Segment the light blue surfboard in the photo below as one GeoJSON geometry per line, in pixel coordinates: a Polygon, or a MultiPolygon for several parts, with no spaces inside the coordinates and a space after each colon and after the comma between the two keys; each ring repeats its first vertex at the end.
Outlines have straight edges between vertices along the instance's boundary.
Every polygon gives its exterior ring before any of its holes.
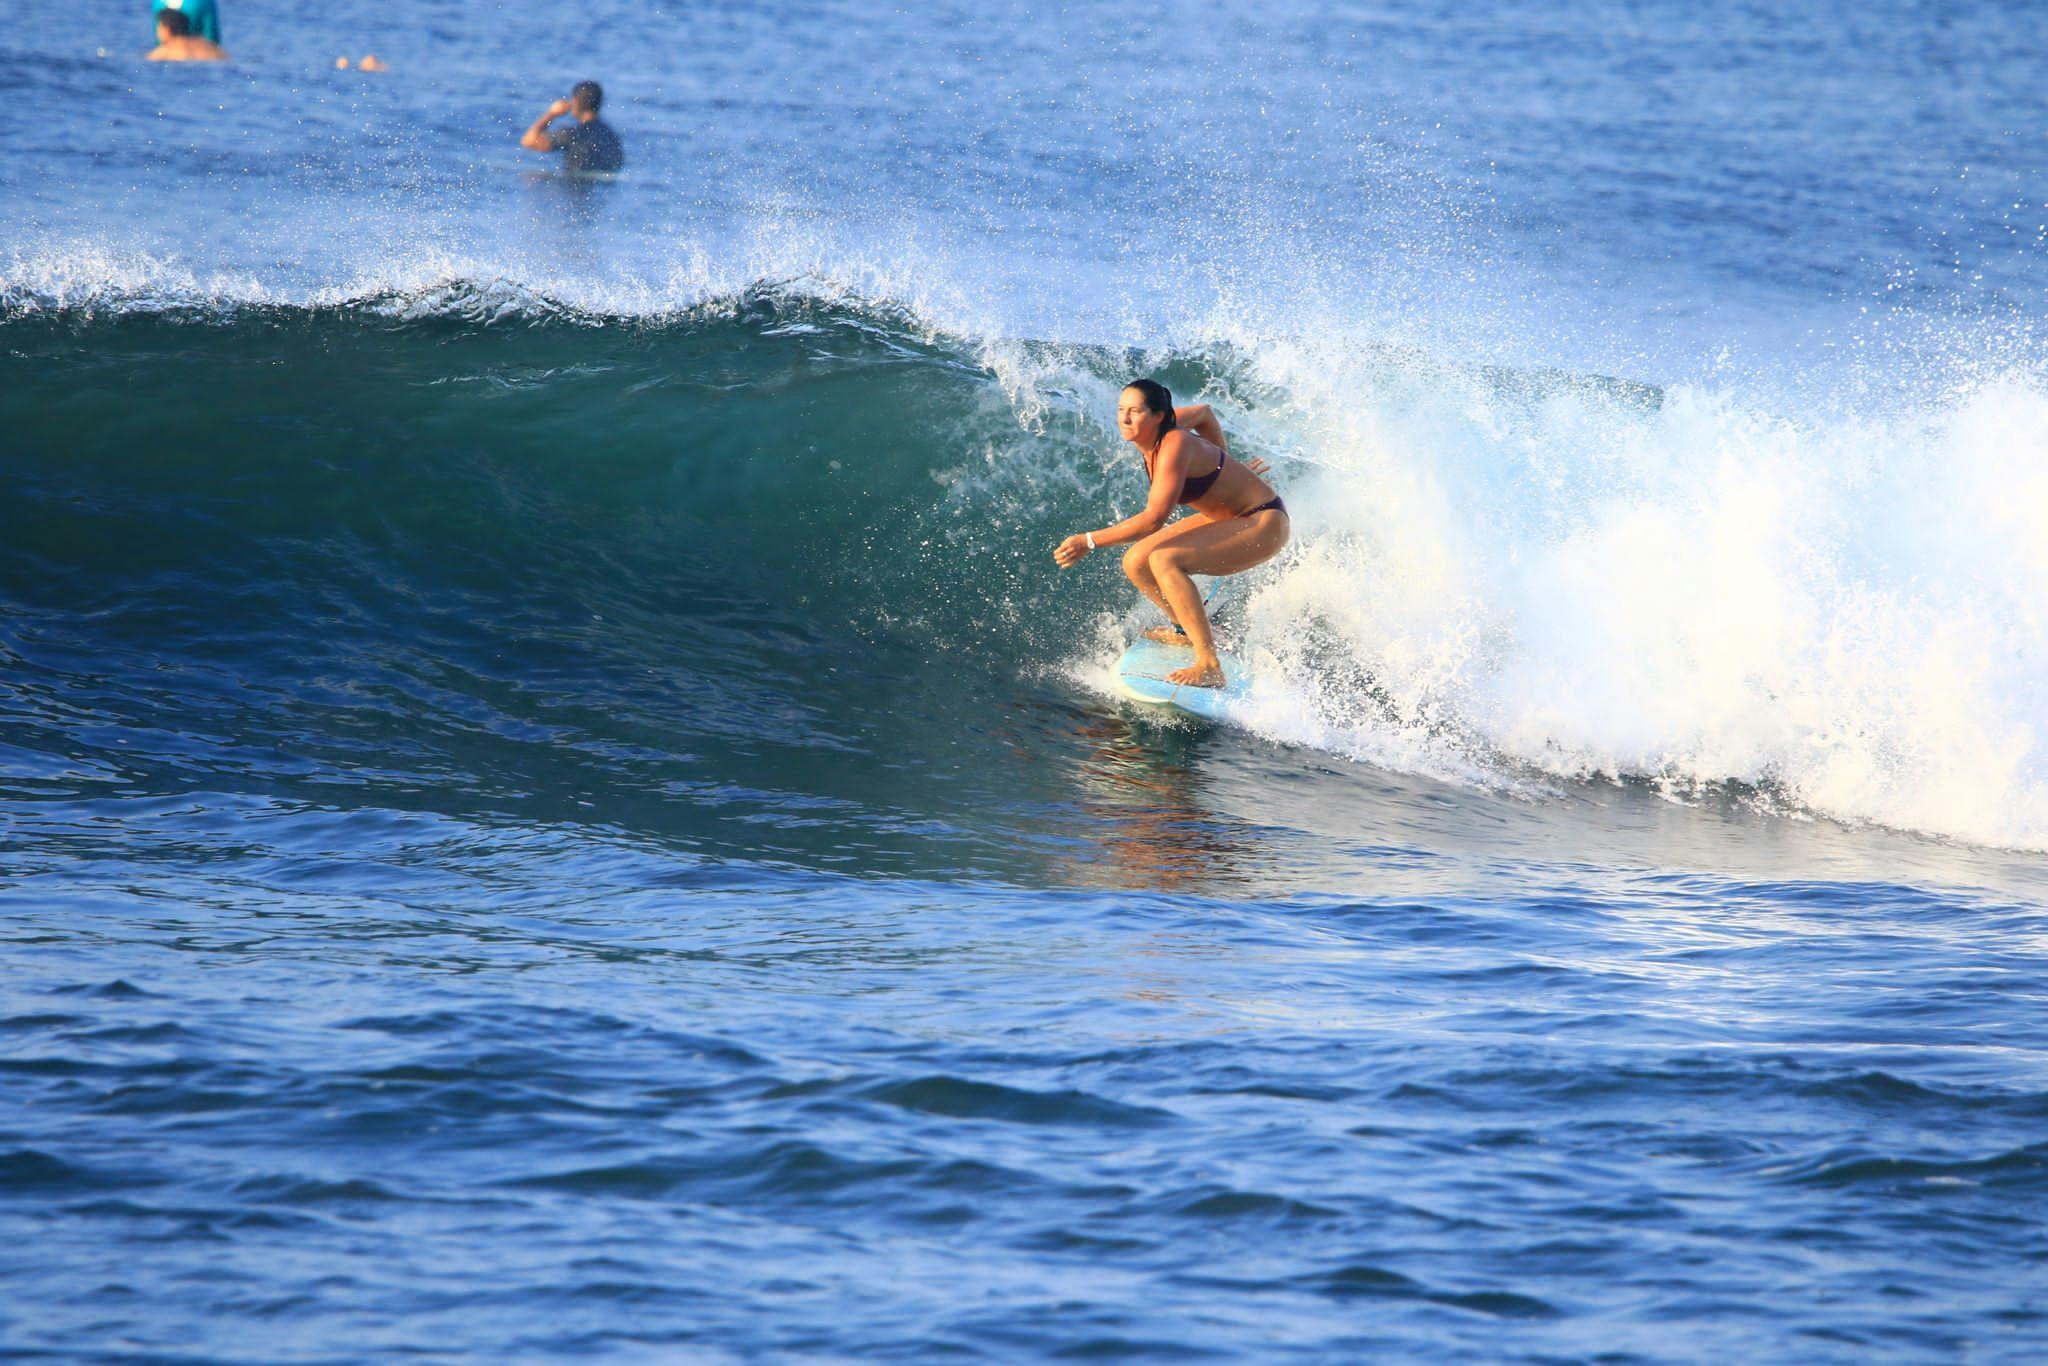
{"type": "Polygon", "coordinates": [[[1227,652],[1218,652],[1225,675],[1225,686],[1218,688],[1191,687],[1166,682],[1165,674],[1192,664],[1193,653],[1189,648],[1169,646],[1141,637],[1126,650],[1115,669],[1121,693],[1138,702],[1171,709],[1212,721],[1244,723],[1250,699],[1250,677],[1242,662],[1227,652]]]}

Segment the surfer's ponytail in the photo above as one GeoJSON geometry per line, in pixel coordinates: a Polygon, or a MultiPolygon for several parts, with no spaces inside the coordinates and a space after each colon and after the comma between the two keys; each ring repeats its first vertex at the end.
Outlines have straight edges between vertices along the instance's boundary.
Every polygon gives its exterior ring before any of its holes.
{"type": "Polygon", "coordinates": [[[1130,381],[1124,388],[1139,392],[1144,400],[1147,411],[1158,414],[1163,418],[1158,440],[1162,441],[1165,434],[1178,428],[1171,391],[1166,386],[1146,377],[1130,381]]]}

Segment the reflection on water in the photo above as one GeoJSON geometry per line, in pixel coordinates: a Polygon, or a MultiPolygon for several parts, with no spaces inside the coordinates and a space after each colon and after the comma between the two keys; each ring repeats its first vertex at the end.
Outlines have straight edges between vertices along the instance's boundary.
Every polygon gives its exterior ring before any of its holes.
{"type": "Polygon", "coordinates": [[[1208,783],[1199,761],[1211,738],[1207,731],[1138,724],[1120,713],[1086,717],[1073,737],[1083,749],[1076,809],[1092,849],[1066,872],[1082,885],[1156,888],[1194,891],[1236,889],[1253,880],[1266,857],[1239,821],[1220,814],[1202,799],[1208,783]]]}

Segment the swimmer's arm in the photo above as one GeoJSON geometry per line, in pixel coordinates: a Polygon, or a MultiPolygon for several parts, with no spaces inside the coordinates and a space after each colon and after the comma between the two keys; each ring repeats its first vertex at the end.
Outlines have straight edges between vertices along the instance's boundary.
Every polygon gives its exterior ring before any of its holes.
{"type": "Polygon", "coordinates": [[[558,150],[547,130],[551,121],[570,112],[570,103],[566,100],[555,100],[521,137],[520,144],[523,148],[543,152],[552,152],[558,150]]]}

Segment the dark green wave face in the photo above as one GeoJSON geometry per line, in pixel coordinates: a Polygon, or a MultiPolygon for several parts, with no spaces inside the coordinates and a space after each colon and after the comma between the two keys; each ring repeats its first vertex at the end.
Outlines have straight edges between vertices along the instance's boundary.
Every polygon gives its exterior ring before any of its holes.
{"type": "MultiPolygon", "coordinates": [[[[1085,681],[1114,655],[1133,596],[1109,553],[1062,573],[1049,556],[1059,537],[1137,507],[1141,465],[1108,427],[1116,389],[1141,363],[1126,353],[1025,343],[982,350],[897,313],[766,291],[662,320],[587,319],[530,301],[510,323],[446,298],[365,300],[344,308],[16,316],[0,335],[0,781],[55,820],[103,794],[314,812],[401,813],[478,829],[608,831],[672,857],[924,879],[1329,891],[1360,876],[1353,841],[1435,797],[1436,784],[1366,768],[1304,796],[1299,762],[1244,734],[1180,730],[1122,712],[1085,681]]],[[[1183,394],[1251,387],[1221,352],[1145,364],[1183,394]]],[[[1468,791],[1461,807],[1540,840],[1553,815],[1468,791]]],[[[138,839],[132,814],[107,839],[138,839]]]]}
{"type": "Polygon", "coordinates": [[[1067,860],[1059,827],[1074,798],[1070,766],[1102,744],[1052,671],[1078,656],[1100,613],[1127,600],[1113,567],[1060,575],[1048,553],[1060,534],[1102,519],[1113,487],[1139,488],[1107,429],[1081,406],[1023,421],[977,357],[886,316],[767,298],[671,322],[589,327],[572,318],[509,327],[385,319],[364,311],[241,314],[231,324],[164,316],[12,323],[0,369],[0,577],[13,774],[33,790],[78,792],[114,779],[143,791],[250,791],[304,800],[609,824],[702,851],[818,864],[1037,877],[1067,860]]]}
{"type": "MultiPolygon", "coordinates": [[[[80,327],[12,328],[4,378],[14,549],[86,571],[58,582],[19,567],[10,585],[28,600],[98,605],[103,591],[123,600],[150,574],[226,575],[216,589],[281,595],[267,610],[299,611],[307,594],[339,595],[377,616],[447,591],[502,596],[512,611],[572,611],[628,601],[719,621],[721,603],[739,603],[789,629],[838,626],[833,612],[876,621],[913,594],[945,633],[969,627],[983,602],[1048,579],[1038,555],[1017,563],[1022,538],[984,534],[988,520],[1041,522],[1040,541],[1063,525],[1045,501],[1063,482],[1008,473],[1008,493],[993,505],[947,491],[996,442],[1023,460],[1028,442],[991,376],[974,363],[902,330],[793,303],[693,321],[603,329],[566,322],[498,328],[382,323],[359,315],[290,313],[224,326],[143,318],[80,327]],[[990,571],[1006,579],[999,594],[975,591],[990,571]],[[378,601],[367,581],[404,594],[378,601]]],[[[1058,443],[1068,459],[1103,436],[1070,429],[1058,443]]]]}

